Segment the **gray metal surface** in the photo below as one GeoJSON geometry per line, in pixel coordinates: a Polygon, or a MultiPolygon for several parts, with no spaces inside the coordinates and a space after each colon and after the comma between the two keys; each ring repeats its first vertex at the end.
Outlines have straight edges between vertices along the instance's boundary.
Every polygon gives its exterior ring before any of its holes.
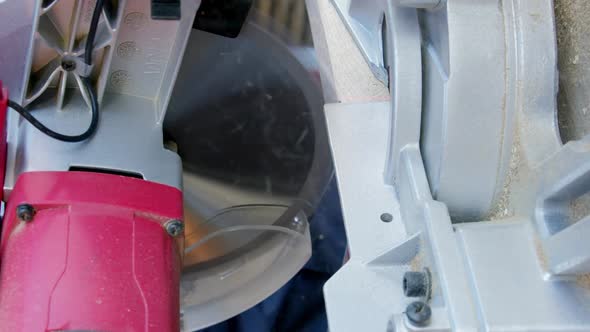
{"type": "MultiPolygon", "coordinates": [[[[99,126],[95,135],[87,142],[68,144],[46,137],[13,112],[8,113],[8,137],[7,170],[4,191],[8,195],[21,172],[36,171],[65,171],[73,167],[88,167],[140,174],[145,179],[181,188],[181,165],[179,156],[163,147],[162,126],[163,118],[193,19],[200,2],[196,0],[182,1],[183,18],[179,21],[155,21],[150,18],[150,1],[113,1],[114,6],[103,9],[95,45],[94,66],[90,77],[101,101],[99,126]]],[[[12,99],[27,106],[39,120],[53,130],[67,134],[77,134],[87,127],[90,120],[90,110],[85,90],[79,88],[80,79],[75,71],[66,73],[61,66],[61,61],[82,55],[94,2],[57,0],[43,6],[43,1],[7,1],[0,3],[0,43],[11,46],[3,49],[0,64],[2,79],[10,90],[12,99]]]]}
{"type": "MultiPolygon", "coordinates": [[[[72,61],[85,55],[85,36],[89,28],[94,8],[94,2],[88,1],[51,1],[46,3],[41,2],[38,14],[37,29],[31,50],[32,64],[26,80],[28,80],[25,98],[22,104],[30,109],[34,109],[44,103],[41,99],[51,98],[57,110],[62,110],[65,102],[76,94],[81,94],[90,108],[90,101],[77,69],[68,73],[62,66],[63,61],[72,61]]],[[[126,1],[121,1],[116,7],[104,10],[97,31],[93,59],[93,63],[99,62],[98,66],[90,69],[89,75],[94,82],[99,101],[102,99],[106,85],[105,72],[100,71],[108,70],[114,48],[114,43],[119,30],[122,11],[125,6],[126,1]]],[[[49,104],[42,107],[49,108],[49,104]]]]}
{"type": "Polygon", "coordinates": [[[422,132],[420,144],[429,181],[433,196],[446,204],[454,220],[468,221],[483,217],[491,210],[497,195],[498,183],[504,182],[504,171],[509,161],[513,130],[514,108],[510,101],[514,94],[513,79],[509,74],[513,69],[509,55],[511,34],[505,32],[511,6],[503,6],[496,0],[483,0],[474,5],[473,1],[449,1],[438,10],[420,12],[424,66],[422,70],[424,80],[422,118],[422,132]]]}
{"type": "Polygon", "coordinates": [[[386,85],[389,80],[388,74],[384,57],[385,47],[382,42],[384,36],[382,35],[384,18],[384,8],[387,4],[383,1],[377,0],[364,1],[360,0],[335,0],[334,3],[339,12],[347,21],[349,30],[357,43],[370,66],[371,70],[376,77],[386,85]]]}
{"type": "MultiPolygon", "coordinates": [[[[401,312],[409,302],[405,303],[401,284],[404,272],[408,270],[408,266],[398,266],[390,264],[379,264],[381,255],[404,240],[407,235],[402,223],[398,202],[394,187],[384,183],[382,173],[388,141],[389,122],[388,120],[389,102],[361,104],[326,104],[326,115],[346,231],[350,258],[342,268],[325,284],[324,291],[330,331],[379,331],[384,329],[392,312],[401,312]],[[393,215],[393,221],[388,223],[382,222],[379,216],[385,212],[393,215]],[[375,261],[375,266],[366,265],[371,261],[375,261]]],[[[410,254],[415,254],[416,246],[410,246],[410,254]]]]}
{"type": "MultiPolygon", "coordinates": [[[[537,133],[523,136],[523,141],[533,137],[534,142],[524,144],[526,149],[531,149],[530,158],[538,158],[559,146],[554,113],[555,99],[553,94],[556,71],[537,71],[538,67],[555,61],[555,42],[552,32],[553,14],[551,4],[542,2],[519,2],[512,6],[479,5],[476,9],[471,2],[453,1],[446,6],[438,5],[435,10],[418,12],[424,37],[423,48],[423,68],[414,68],[404,75],[397,75],[395,68],[408,68],[410,63],[420,56],[408,56],[409,48],[416,50],[419,46],[384,39],[386,49],[388,41],[394,48],[384,53],[391,65],[392,87],[421,85],[413,74],[422,71],[424,79],[422,130],[421,145],[431,188],[435,197],[448,205],[454,219],[461,221],[472,220],[496,213],[510,160],[517,110],[522,109],[521,130],[537,133]],[[517,85],[517,81],[535,76],[538,84],[517,85]],[[515,52],[516,44],[524,46],[529,52],[515,52]],[[482,67],[479,54],[485,54],[487,64],[482,67]],[[521,98],[518,89],[522,89],[529,98],[521,98]],[[536,50],[546,50],[543,57],[538,57],[536,50]],[[523,15],[531,11],[536,15],[523,15]],[[478,116],[471,116],[476,109],[478,116]],[[474,29],[462,29],[471,25],[474,29]],[[532,155],[536,149],[539,156],[532,155]]],[[[410,134],[420,127],[420,116],[413,110],[421,101],[413,101],[414,108],[407,104],[420,90],[407,90],[399,94],[392,88],[392,100],[405,107],[398,107],[393,103],[392,120],[403,125],[392,129],[391,164],[395,163],[395,153],[402,146],[416,139],[410,134]]],[[[376,11],[335,1],[351,31],[359,30],[356,17],[372,16],[374,22],[379,15],[385,15],[389,35],[416,36],[403,30],[404,26],[417,25],[406,20],[389,18],[392,11],[383,3],[376,5],[382,9],[376,11]],[[349,12],[354,10],[358,13],[353,16],[349,12]]],[[[395,177],[393,165],[386,169],[386,174],[395,177]]],[[[381,34],[375,29],[372,34],[381,34]]],[[[360,50],[367,52],[364,46],[360,50]]]]}
{"type": "MultiPolygon", "coordinates": [[[[107,94],[101,106],[101,116],[98,129],[94,137],[85,143],[67,144],[52,139],[16,117],[14,113],[9,113],[10,123],[7,169],[5,184],[5,192],[9,192],[16,181],[20,173],[34,171],[66,171],[72,167],[84,167],[131,172],[141,174],[145,179],[181,188],[181,161],[176,153],[164,149],[161,125],[155,121],[157,113],[152,100],[117,94],[107,94]]],[[[78,99],[69,102],[63,111],[55,112],[51,109],[33,113],[38,119],[51,128],[59,128],[66,133],[76,133],[75,128],[86,126],[90,116],[82,113],[87,108],[84,101],[78,99]]]]}
{"type": "Polygon", "coordinates": [[[420,33],[417,14],[414,9],[397,6],[391,1],[374,0],[369,2],[361,0],[335,0],[334,4],[345,21],[351,33],[367,59],[375,76],[380,80],[389,85],[392,103],[389,122],[392,128],[388,134],[389,145],[384,175],[386,183],[392,184],[396,180],[398,166],[396,157],[406,144],[417,141],[419,137],[421,100],[422,90],[422,75],[415,75],[420,72],[422,65],[420,51],[420,33]]]}
{"type": "MultiPolygon", "coordinates": [[[[406,141],[398,150],[388,148],[387,135],[397,136],[400,124],[390,120],[397,113],[414,111],[395,108],[396,97],[392,90],[392,103],[334,104],[326,106],[331,143],[341,192],[344,218],[350,247],[350,260],[325,286],[330,329],[340,331],[371,330],[406,331],[583,331],[590,330],[590,294],[589,265],[590,207],[588,203],[590,150],[589,135],[562,145],[557,124],[556,92],[558,87],[555,30],[552,1],[474,1],[449,0],[426,10],[418,9],[422,65],[414,75],[423,76],[420,110],[409,127],[416,131],[404,132],[406,141]],[[405,306],[414,299],[402,296],[402,276],[405,271],[422,271],[425,266],[432,272],[432,318],[426,326],[416,326],[405,316],[405,306]],[[382,227],[368,223],[366,216],[381,214],[383,208],[368,202],[387,200],[390,207],[399,209],[389,227],[393,227],[384,239],[382,227]],[[376,180],[383,172],[381,161],[394,166],[393,197],[374,189],[385,185],[387,179],[376,180]],[[358,254],[376,248],[380,251],[364,258],[358,254]]],[[[363,14],[379,17],[372,7],[351,6],[345,1],[336,1],[336,5],[354,35],[363,14]]],[[[394,59],[399,45],[393,43],[392,52],[386,52],[386,59],[394,59]]],[[[407,9],[424,5],[419,1],[402,5],[407,9]]],[[[405,84],[392,75],[391,86],[405,84]]],[[[385,16],[391,15],[392,9],[381,5],[385,16]]],[[[367,53],[366,45],[357,39],[360,50],[367,53]]],[[[388,29],[399,29],[399,24],[387,24],[388,29]]],[[[405,23],[416,24],[408,18],[405,23]]]]}
{"type": "MultiPolygon", "coordinates": [[[[590,290],[587,283],[575,280],[547,280],[545,262],[537,255],[542,254],[532,224],[523,220],[515,220],[511,222],[495,223],[470,223],[457,226],[457,239],[461,244],[470,273],[470,284],[477,299],[481,320],[481,330],[490,331],[504,331],[508,330],[531,331],[553,330],[558,331],[585,331],[590,329],[590,321],[588,305],[590,298],[590,290]]],[[[585,249],[578,246],[570,246],[581,250],[585,249]]]]}

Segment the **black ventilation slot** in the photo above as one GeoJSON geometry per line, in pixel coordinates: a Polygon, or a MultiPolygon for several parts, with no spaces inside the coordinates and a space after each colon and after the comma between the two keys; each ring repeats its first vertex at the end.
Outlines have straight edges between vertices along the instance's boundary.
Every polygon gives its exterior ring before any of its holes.
{"type": "Polygon", "coordinates": [[[138,173],[131,172],[119,170],[89,167],[75,166],[71,166],[68,171],[87,172],[98,173],[105,174],[116,175],[135,178],[142,179],[144,179],[142,175],[138,173]]]}

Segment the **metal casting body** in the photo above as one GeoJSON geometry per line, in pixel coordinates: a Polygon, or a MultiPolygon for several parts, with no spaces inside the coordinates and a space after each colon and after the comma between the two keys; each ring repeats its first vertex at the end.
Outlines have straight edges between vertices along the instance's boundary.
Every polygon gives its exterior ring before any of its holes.
{"type": "Polygon", "coordinates": [[[376,77],[389,86],[392,102],[326,104],[327,120],[340,190],[351,258],[324,287],[331,331],[381,330],[396,331],[573,331],[590,330],[590,217],[588,213],[590,185],[590,136],[562,142],[557,121],[557,50],[553,2],[533,0],[431,1],[336,0],[332,1],[376,77]],[[407,295],[407,273],[430,270],[432,293],[418,298],[407,295]],[[393,215],[393,221],[385,223],[377,221],[384,212],[393,215]],[[367,315],[353,314],[358,307],[367,308],[367,315]]]}

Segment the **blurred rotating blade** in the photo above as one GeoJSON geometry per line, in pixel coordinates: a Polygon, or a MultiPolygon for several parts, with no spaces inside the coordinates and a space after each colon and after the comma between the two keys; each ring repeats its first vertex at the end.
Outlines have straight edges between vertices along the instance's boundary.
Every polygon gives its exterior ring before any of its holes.
{"type": "Polygon", "coordinates": [[[313,51],[306,47],[289,45],[275,27],[263,23],[259,17],[252,15],[237,39],[230,39],[195,30],[191,34],[164,124],[166,139],[173,142],[183,160],[185,215],[185,252],[182,291],[183,324],[186,330],[201,328],[235,315],[262,300],[288,281],[311,255],[307,220],[321,197],[332,175],[332,166],[322,109],[323,105],[313,51]]]}

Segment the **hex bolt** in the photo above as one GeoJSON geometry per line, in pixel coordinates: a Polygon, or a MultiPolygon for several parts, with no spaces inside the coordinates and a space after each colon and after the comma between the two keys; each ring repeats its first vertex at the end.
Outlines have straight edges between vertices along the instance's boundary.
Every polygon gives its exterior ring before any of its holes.
{"type": "Polygon", "coordinates": [[[182,234],[184,230],[184,225],[182,221],[176,219],[168,221],[164,225],[164,227],[166,231],[170,236],[175,237],[176,237],[182,234]]]}
{"type": "Polygon", "coordinates": [[[406,315],[409,321],[413,324],[417,326],[425,326],[429,323],[431,316],[432,312],[430,306],[426,303],[420,301],[416,301],[409,304],[406,309],[406,315]]]}
{"type": "Polygon", "coordinates": [[[33,206],[29,204],[25,203],[21,204],[16,207],[16,214],[18,219],[25,222],[29,222],[32,221],[35,214],[35,210],[33,206]]]}
{"type": "Polygon", "coordinates": [[[65,59],[61,61],[61,66],[64,70],[69,72],[75,70],[76,68],[76,62],[73,60],[69,59],[65,59]]]}
{"type": "Polygon", "coordinates": [[[430,290],[431,286],[430,277],[430,273],[428,269],[425,269],[424,272],[409,271],[404,274],[403,281],[403,289],[405,296],[410,297],[430,297],[430,290]]]}

